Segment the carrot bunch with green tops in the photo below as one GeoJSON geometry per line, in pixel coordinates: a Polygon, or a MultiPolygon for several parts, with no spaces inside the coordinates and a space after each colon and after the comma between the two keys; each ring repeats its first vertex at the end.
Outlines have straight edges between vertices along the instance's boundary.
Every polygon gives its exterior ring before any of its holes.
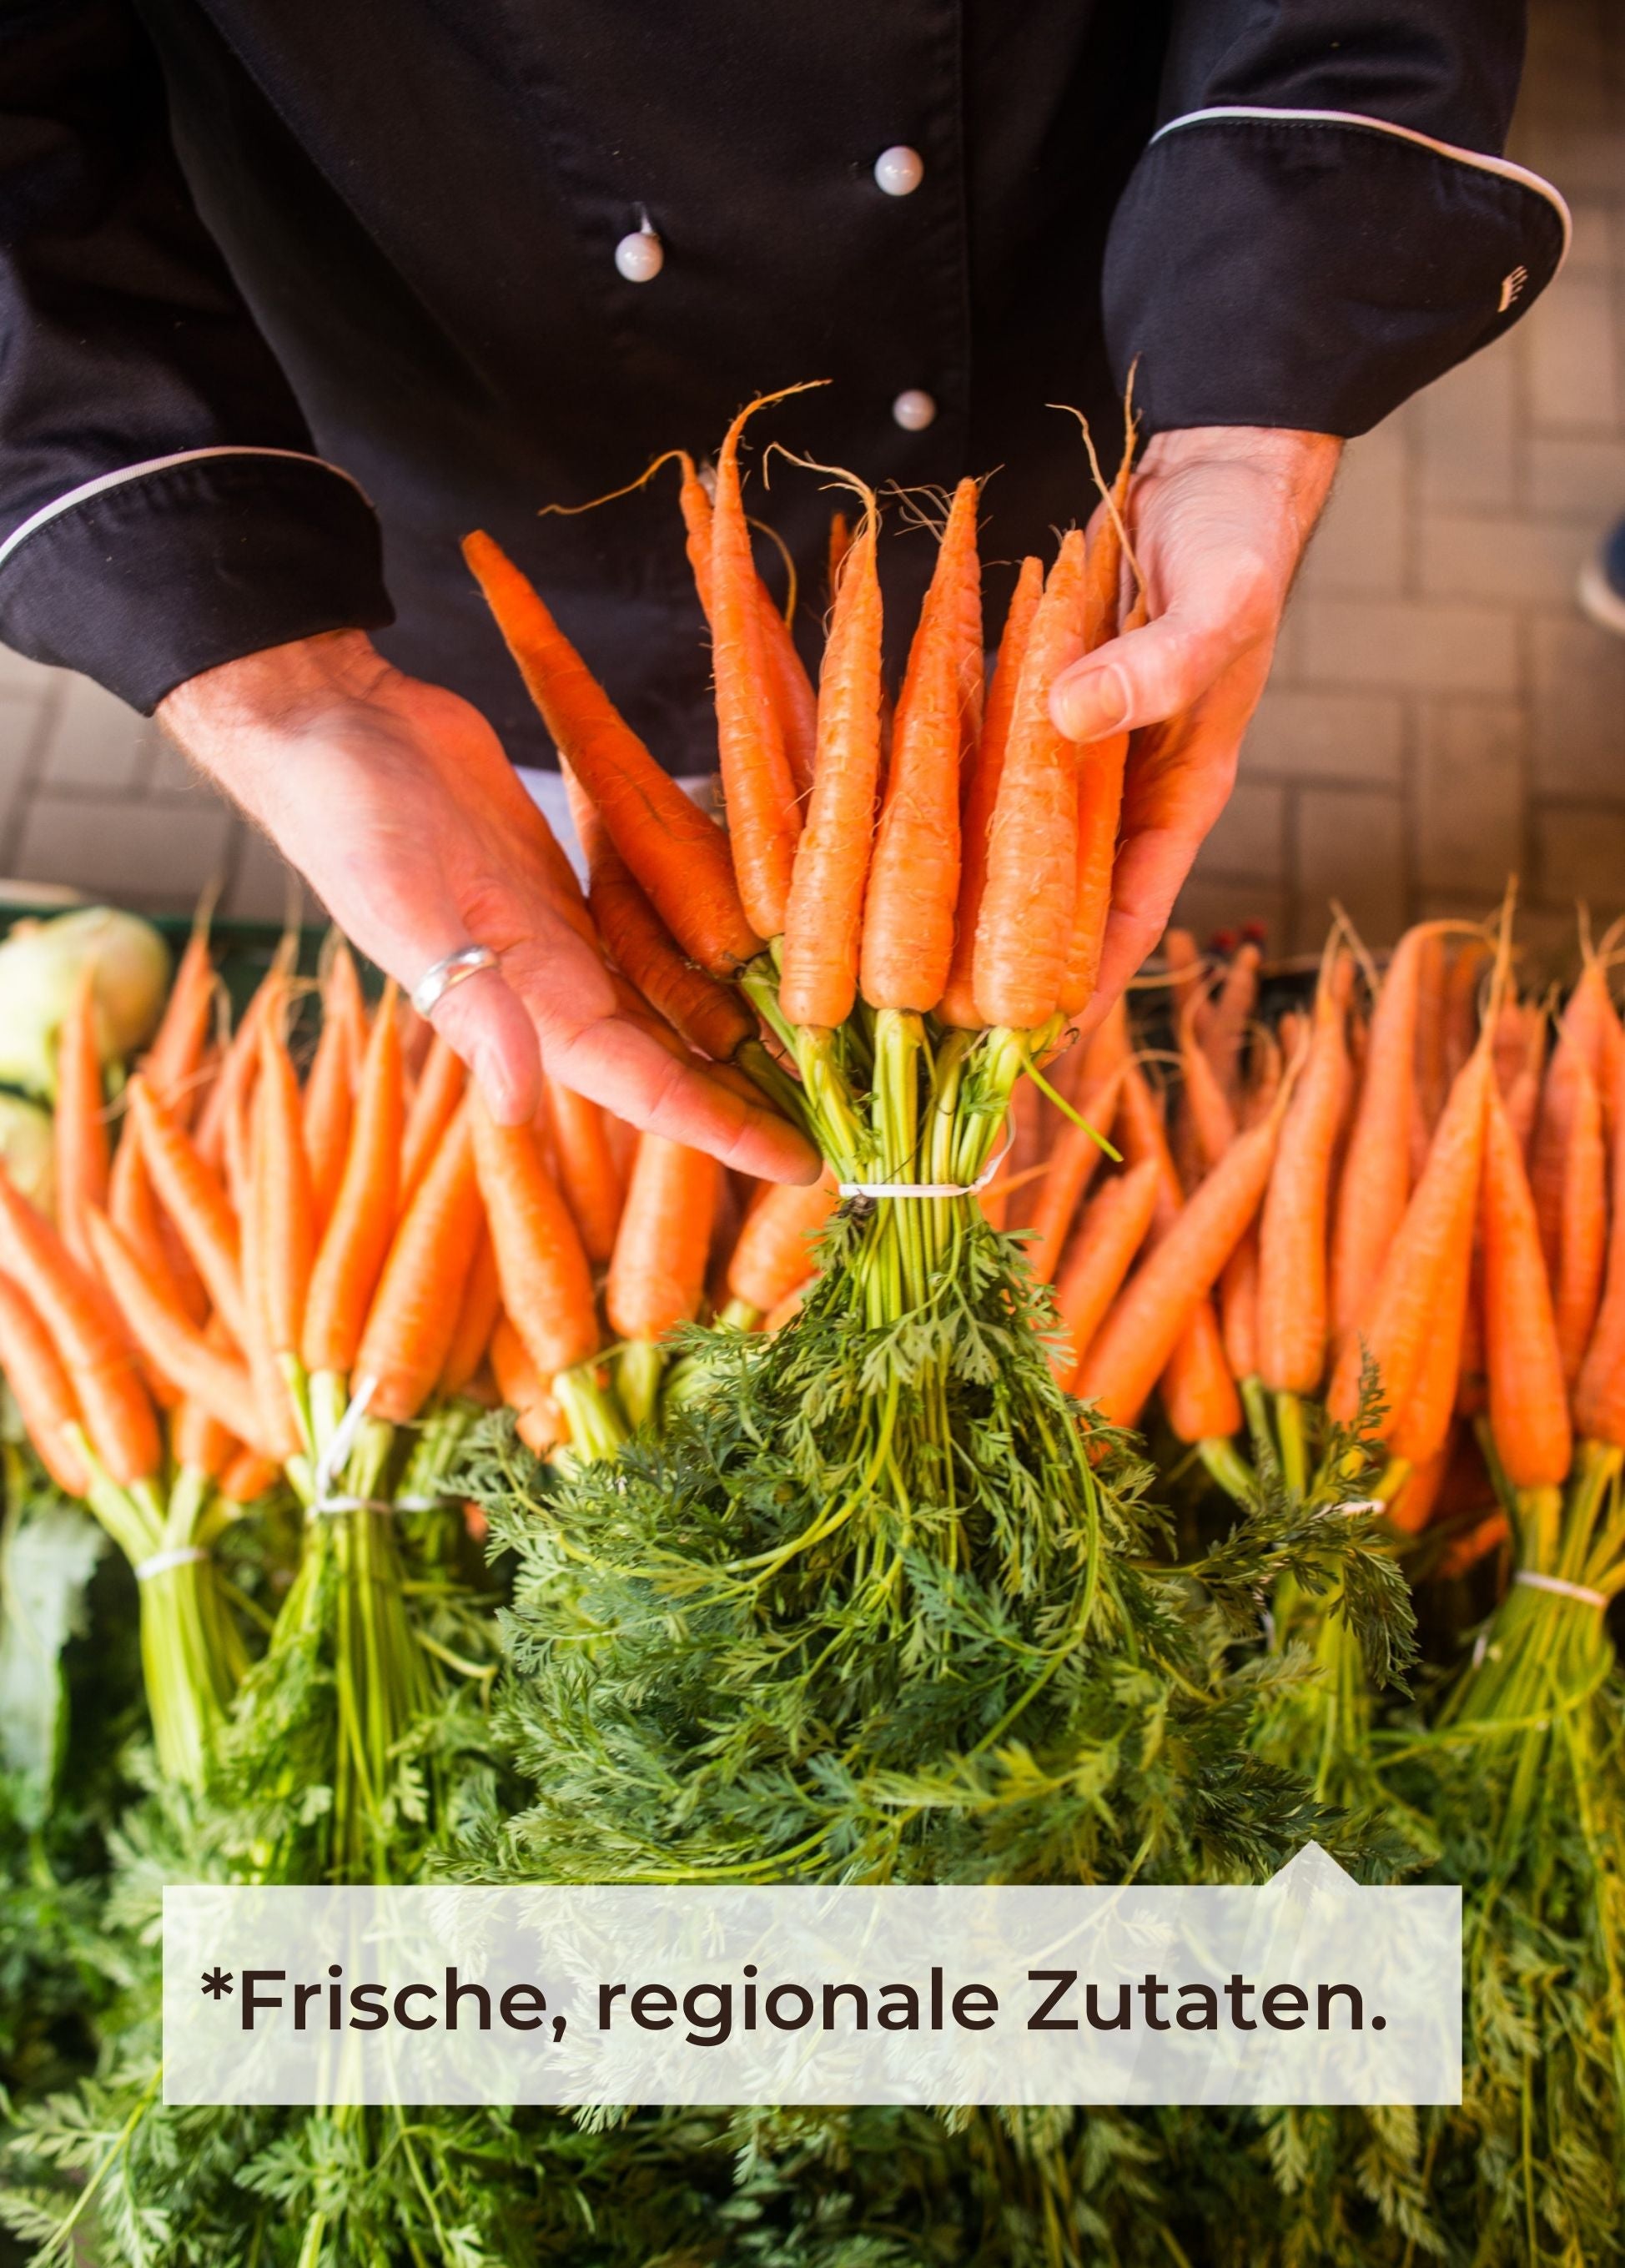
{"type": "MultiPolygon", "coordinates": [[[[812,1134],[827,1164],[822,1187],[763,1197],[745,1228],[727,1279],[729,1321],[779,1322],[820,1302],[873,1339],[882,1368],[918,1333],[893,1383],[837,1396],[854,1503],[901,1535],[915,1533],[922,1506],[950,1560],[960,1550],[960,1435],[950,1409],[968,1357],[951,1322],[966,1293],[998,1309],[993,1278],[1015,1261],[992,1243],[979,1201],[1013,1134],[1012,1100],[1025,1077],[1041,1082],[1092,996],[1105,936],[1127,737],[1079,749],[1056,733],[1048,700],[1058,674],[1119,630],[1124,607],[1128,458],[1093,536],[1068,533],[1051,563],[1022,563],[991,679],[986,681],[976,482],[963,480],[945,504],[927,588],[894,700],[885,677],[879,500],[858,482],[859,517],[833,541],[830,609],[815,686],[758,572],[744,500],[741,448],[756,402],[728,427],[709,484],[680,452],[681,530],[711,638],[724,831],[675,784],[629,726],[518,567],[482,533],[463,549],[562,756],[589,869],[588,902],[607,954],[674,1043],[756,1085],[812,1134]],[[841,1264],[808,1292],[807,1237],[837,1213],[852,1235],[841,1264]]],[[[1065,1492],[1092,1499],[1081,1434],[1058,1394],[1040,1421],[1076,1465],[1065,1492]]]]}

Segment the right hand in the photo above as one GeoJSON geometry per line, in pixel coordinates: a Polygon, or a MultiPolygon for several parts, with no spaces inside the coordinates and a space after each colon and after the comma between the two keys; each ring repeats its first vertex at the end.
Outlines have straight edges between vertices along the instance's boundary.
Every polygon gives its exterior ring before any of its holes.
{"type": "Polygon", "coordinates": [[[438,959],[474,941],[500,954],[502,965],[447,991],[434,1014],[436,1027],[472,1070],[492,1116],[504,1124],[526,1123],[539,1107],[540,1070],[629,1120],[764,1179],[808,1182],[819,1163],[799,1134],[764,1103],[757,1107],[673,1055],[621,1013],[603,961],[569,919],[557,847],[484,718],[458,695],[395,671],[359,631],[337,631],[282,645],[221,666],[182,683],[158,708],[158,721],[192,762],[268,833],[357,947],[408,991],[438,959]]]}

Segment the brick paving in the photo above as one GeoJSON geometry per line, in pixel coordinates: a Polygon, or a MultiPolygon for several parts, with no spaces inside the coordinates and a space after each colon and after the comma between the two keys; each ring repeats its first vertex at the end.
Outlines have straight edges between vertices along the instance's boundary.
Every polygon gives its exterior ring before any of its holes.
{"type": "MultiPolygon", "coordinates": [[[[1574,208],[1575,247],[1563,275],[1516,331],[1352,446],[1284,623],[1276,672],[1244,755],[1238,792],[1206,848],[1180,911],[1200,932],[1260,917],[1280,949],[1313,950],[1335,895],[1376,943],[1418,913],[1482,913],[1513,871],[1520,875],[1525,941],[1559,967],[1570,950],[1577,898],[1601,922],[1625,909],[1625,643],[1590,626],[1571,595],[1579,563],[1625,500],[1625,13],[1614,0],[1536,0],[1527,70],[1511,153],[1556,181],[1574,208]]],[[[227,914],[280,918],[290,878],[272,850],[195,781],[157,732],[88,682],[0,652],[0,876],[75,885],[152,909],[180,909],[214,880],[227,914]]]]}

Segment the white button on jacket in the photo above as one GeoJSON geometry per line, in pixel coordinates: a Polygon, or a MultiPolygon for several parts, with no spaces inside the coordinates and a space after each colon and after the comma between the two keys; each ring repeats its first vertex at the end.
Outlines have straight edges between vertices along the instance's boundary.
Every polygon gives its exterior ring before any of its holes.
{"type": "Polygon", "coordinates": [[[933,397],[923,389],[909,388],[900,394],[893,403],[893,416],[896,423],[904,430],[912,432],[923,431],[933,423],[937,415],[937,405],[933,397]]]}
{"type": "Polygon", "coordinates": [[[877,185],[888,195],[898,197],[908,195],[917,188],[923,176],[923,164],[919,153],[909,145],[889,146],[876,160],[873,171],[877,185]]]}

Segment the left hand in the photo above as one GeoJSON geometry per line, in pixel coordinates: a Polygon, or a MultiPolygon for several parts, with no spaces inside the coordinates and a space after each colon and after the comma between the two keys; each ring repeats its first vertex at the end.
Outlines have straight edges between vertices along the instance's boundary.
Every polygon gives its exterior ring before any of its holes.
{"type": "Polygon", "coordinates": [[[1133,730],[1113,893],[1097,992],[1081,1023],[1085,1032],[1099,1023],[1157,943],[1202,843],[1230,798],[1243,734],[1266,685],[1281,617],[1297,567],[1330,489],[1343,444],[1330,435],[1277,429],[1218,427],[1168,431],[1154,437],[1130,490],[1128,516],[1131,538],[1146,584],[1150,618],[1145,627],[1099,646],[1057,679],[1050,701],[1055,727],[1082,743],[1133,730]]]}

